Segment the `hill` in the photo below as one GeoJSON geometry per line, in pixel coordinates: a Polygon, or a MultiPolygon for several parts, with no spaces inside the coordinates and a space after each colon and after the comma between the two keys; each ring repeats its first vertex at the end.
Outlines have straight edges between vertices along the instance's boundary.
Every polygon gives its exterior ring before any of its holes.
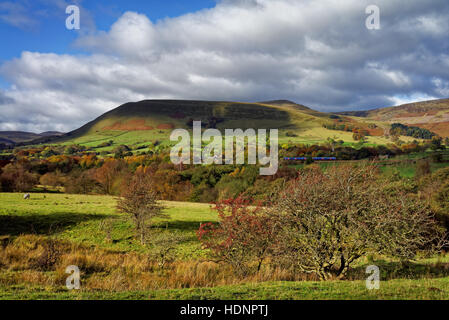
{"type": "Polygon", "coordinates": [[[36,139],[40,137],[40,135],[35,133],[18,131],[0,131],[0,143],[12,144],[22,142],[30,141],[36,139]]]}
{"type": "Polygon", "coordinates": [[[59,136],[66,134],[61,132],[55,131],[45,131],[47,132],[43,132],[38,135],[42,137],[59,136]]]}
{"type": "MultiPolygon", "coordinates": [[[[94,148],[99,152],[108,152],[116,146],[123,144],[143,151],[152,145],[170,144],[169,137],[173,129],[178,128],[190,129],[193,120],[202,121],[202,127],[222,129],[229,128],[279,129],[279,139],[281,144],[288,142],[301,143],[321,143],[330,137],[336,140],[342,140],[349,144],[358,142],[353,139],[353,130],[361,129],[368,133],[367,142],[373,145],[391,143],[388,134],[391,124],[395,122],[427,128],[443,136],[449,136],[449,100],[428,101],[387,108],[353,112],[330,113],[320,112],[288,100],[277,100],[249,103],[222,101],[158,100],[145,100],[143,101],[126,103],[102,115],[81,127],[64,135],[56,137],[42,135],[26,144],[79,144],[94,148]]],[[[412,141],[413,137],[400,137],[404,141],[412,141]]]]}
{"type": "MultiPolygon", "coordinates": [[[[353,142],[352,133],[327,129],[323,126],[337,121],[334,115],[317,111],[302,105],[286,100],[280,100],[249,103],[218,101],[159,100],[145,100],[143,101],[126,103],[104,114],[83,126],[53,141],[55,143],[61,143],[65,144],[76,143],[92,147],[98,147],[97,151],[109,150],[112,146],[121,144],[132,145],[138,148],[143,148],[150,143],[168,143],[170,132],[175,128],[190,129],[192,120],[202,120],[202,128],[243,128],[265,129],[275,128],[279,129],[280,144],[291,140],[298,143],[315,143],[325,141],[329,136],[349,142],[353,142]]],[[[368,138],[372,144],[383,144],[388,143],[388,139],[381,137],[383,130],[368,138]]],[[[343,123],[347,122],[357,126],[357,121],[350,117],[339,117],[338,121],[343,123]]],[[[360,126],[368,126],[363,121],[360,126]]]]}
{"type": "Polygon", "coordinates": [[[449,137],[449,99],[441,99],[437,100],[434,100],[411,103],[397,106],[370,110],[366,111],[346,112],[342,112],[338,114],[350,116],[362,117],[368,120],[379,121],[389,123],[399,123],[424,128],[434,132],[443,137],[449,137]]]}
{"type": "Polygon", "coordinates": [[[64,133],[59,132],[55,131],[49,131],[40,133],[36,133],[19,131],[0,131],[0,144],[13,145],[17,144],[30,143],[34,143],[39,140],[45,138],[50,138],[63,135],[64,133]]]}

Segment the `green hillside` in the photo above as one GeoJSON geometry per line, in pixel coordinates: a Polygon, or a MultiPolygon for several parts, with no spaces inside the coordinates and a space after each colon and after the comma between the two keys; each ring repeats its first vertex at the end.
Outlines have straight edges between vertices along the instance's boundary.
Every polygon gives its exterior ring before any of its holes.
{"type": "MultiPolygon", "coordinates": [[[[220,129],[229,128],[279,129],[280,144],[290,141],[298,143],[315,143],[324,141],[329,137],[355,143],[350,132],[331,130],[324,128],[323,124],[334,123],[335,117],[330,114],[316,111],[302,105],[286,100],[280,100],[255,103],[249,103],[214,101],[159,100],[145,100],[138,102],[126,103],[106,113],[76,130],[69,133],[62,138],[53,141],[53,143],[71,144],[75,143],[92,147],[98,147],[97,151],[108,150],[113,146],[123,144],[137,146],[144,146],[150,143],[168,143],[170,133],[176,128],[182,128],[189,129],[192,120],[201,120],[203,128],[216,128],[220,129]],[[109,141],[113,141],[110,146],[105,146],[109,141]]],[[[368,142],[375,144],[387,144],[389,140],[379,135],[373,135],[368,138],[368,142]]],[[[351,117],[342,117],[337,121],[357,124],[358,122],[351,117]]],[[[361,125],[367,125],[364,119],[361,125]]]]}
{"type": "Polygon", "coordinates": [[[342,115],[352,116],[365,118],[369,121],[379,121],[389,123],[401,123],[412,126],[415,126],[427,129],[443,137],[449,137],[449,99],[440,99],[438,100],[434,100],[410,103],[398,106],[376,109],[366,111],[344,112],[339,113],[342,115]]]}

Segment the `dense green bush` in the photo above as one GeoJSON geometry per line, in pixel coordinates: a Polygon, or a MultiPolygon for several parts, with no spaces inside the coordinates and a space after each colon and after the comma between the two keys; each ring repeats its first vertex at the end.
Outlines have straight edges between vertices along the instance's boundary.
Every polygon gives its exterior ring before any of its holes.
{"type": "Polygon", "coordinates": [[[400,123],[393,123],[391,126],[391,132],[399,134],[405,136],[410,136],[416,138],[425,139],[431,140],[436,134],[432,132],[427,129],[411,126],[408,126],[400,123]]]}

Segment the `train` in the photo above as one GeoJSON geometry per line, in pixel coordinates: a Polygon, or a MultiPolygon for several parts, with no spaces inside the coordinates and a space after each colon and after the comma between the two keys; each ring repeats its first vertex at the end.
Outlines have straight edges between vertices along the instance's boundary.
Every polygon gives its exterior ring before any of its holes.
{"type": "MultiPolygon", "coordinates": [[[[338,159],[335,157],[312,157],[312,160],[315,161],[334,161],[338,159]]],[[[303,161],[307,160],[307,157],[285,157],[284,160],[295,161],[303,161]]]]}

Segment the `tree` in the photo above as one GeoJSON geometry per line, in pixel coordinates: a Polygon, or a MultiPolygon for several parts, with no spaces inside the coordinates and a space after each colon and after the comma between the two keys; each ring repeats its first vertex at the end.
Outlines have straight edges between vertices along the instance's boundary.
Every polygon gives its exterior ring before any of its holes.
{"type": "Polygon", "coordinates": [[[132,156],[131,148],[130,148],[126,145],[120,145],[113,150],[114,156],[117,159],[122,158],[126,156],[132,156]]]}
{"type": "Polygon", "coordinates": [[[180,233],[172,232],[167,230],[157,235],[153,240],[151,246],[150,256],[157,261],[158,265],[161,269],[165,268],[167,264],[171,263],[176,260],[176,248],[181,242],[188,241],[188,237],[180,233]]]}
{"type": "Polygon", "coordinates": [[[264,212],[261,207],[249,207],[249,201],[240,198],[225,200],[218,203],[215,209],[219,212],[219,225],[210,223],[202,224],[197,234],[202,244],[205,248],[210,249],[217,260],[228,263],[233,266],[234,270],[241,275],[246,275],[250,272],[252,264],[256,264],[257,271],[259,271],[263,262],[271,253],[273,248],[275,236],[277,229],[273,217],[264,212]]]}
{"type": "Polygon", "coordinates": [[[123,175],[126,170],[125,165],[121,160],[111,158],[107,158],[101,168],[96,169],[94,176],[96,181],[100,184],[102,189],[104,193],[109,194],[114,194],[114,190],[115,190],[114,186],[118,183],[119,178],[123,175]]]}
{"type": "Polygon", "coordinates": [[[74,170],[66,177],[64,185],[66,193],[77,194],[88,194],[92,192],[99,187],[98,182],[92,177],[92,173],[94,170],[74,170]]]}
{"type": "Polygon", "coordinates": [[[365,137],[369,135],[369,133],[368,131],[364,129],[354,128],[353,131],[353,139],[356,141],[361,141],[365,139],[365,137]]]}
{"type": "Polygon", "coordinates": [[[38,178],[36,174],[30,173],[25,165],[19,162],[11,163],[7,165],[3,168],[2,173],[0,178],[0,182],[2,186],[2,191],[13,191],[18,192],[29,191],[34,185],[38,183],[38,178]]]}
{"type": "Polygon", "coordinates": [[[335,146],[337,142],[336,141],[334,138],[328,137],[327,140],[327,144],[332,151],[333,154],[335,151],[335,146]]]}
{"type": "Polygon", "coordinates": [[[399,123],[393,123],[391,126],[391,131],[389,132],[395,132],[395,134],[399,135],[410,136],[415,138],[426,139],[431,139],[437,135],[427,129],[416,127],[411,126],[410,128],[409,126],[399,123]]]}
{"type": "Polygon", "coordinates": [[[59,172],[47,172],[39,178],[39,183],[44,186],[52,186],[50,187],[63,186],[64,184],[64,180],[62,176],[59,172]]]}
{"type": "Polygon", "coordinates": [[[282,230],[279,235],[279,256],[286,256],[298,270],[303,272],[316,274],[322,280],[345,277],[351,265],[360,258],[368,254],[377,253],[399,258],[405,260],[413,258],[419,250],[435,251],[435,243],[443,237],[430,209],[413,198],[408,197],[397,192],[393,197],[383,191],[376,181],[376,167],[369,165],[354,167],[347,165],[331,167],[324,173],[319,169],[306,170],[294,181],[281,194],[273,209],[273,214],[278,216],[278,220],[282,230]]]}
{"type": "Polygon", "coordinates": [[[434,136],[431,141],[431,146],[430,146],[432,150],[436,151],[438,150],[442,150],[446,148],[442,145],[442,141],[443,141],[441,137],[434,136]]]}
{"type": "Polygon", "coordinates": [[[136,231],[142,244],[145,244],[149,231],[155,217],[166,217],[162,212],[163,208],[157,200],[156,195],[148,178],[143,174],[135,174],[131,179],[122,193],[121,197],[118,201],[117,206],[118,211],[125,213],[131,216],[135,226],[136,231]]]}
{"type": "Polygon", "coordinates": [[[73,145],[71,145],[66,147],[65,146],[64,153],[66,155],[73,155],[77,151],[73,145]]]}

